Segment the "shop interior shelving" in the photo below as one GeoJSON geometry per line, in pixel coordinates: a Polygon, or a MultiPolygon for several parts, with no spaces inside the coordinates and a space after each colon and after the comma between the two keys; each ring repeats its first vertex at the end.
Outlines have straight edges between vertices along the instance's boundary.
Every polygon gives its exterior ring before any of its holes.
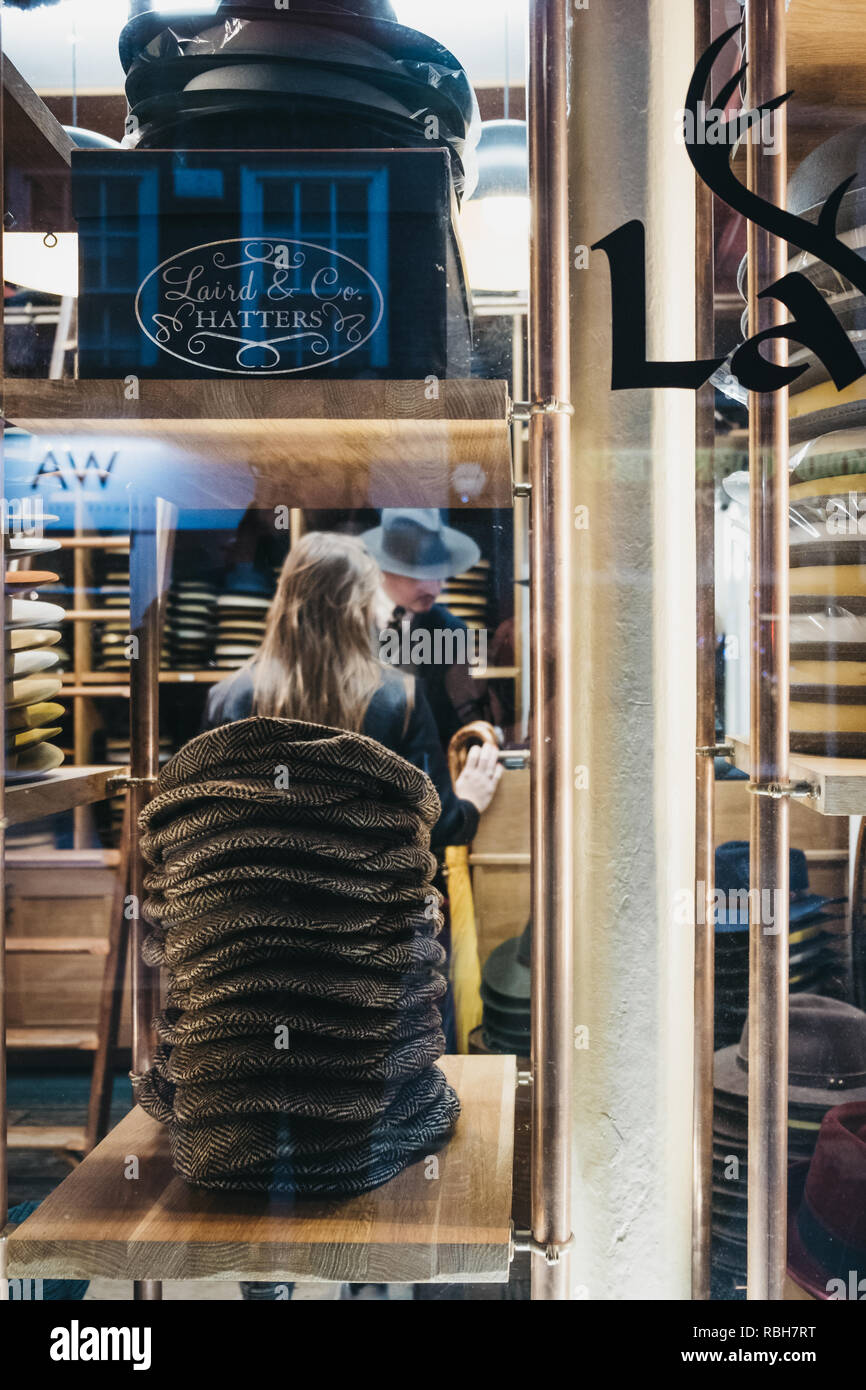
{"type": "MultiPolygon", "coordinates": [[[[25,1278],[72,1270],[147,1281],[168,1278],[279,1278],[408,1282],[507,1282],[512,1251],[511,1224],[516,1059],[465,1055],[441,1062],[462,1099],[462,1113],[453,1139],[441,1154],[416,1164],[384,1187],[356,1200],[290,1207],[248,1197],[231,1200],[191,1189],[173,1174],[165,1129],[134,1109],[8,1240],[8,1274],[25,1278]],[[123,1162],[131,1152],[140,1158],[140,1181],[126,1181],[123,1162]]],[[[133,400],[124,381],[0,379],[0,409],[5,423],[38,434],[139,439],[177,461],[175,505],[194,505],[218,495],[223,507],[243,498],[245,505],[348,509],[376,505],[500,508],[513,506],[511,402],[506,382],[486,380],[396,381],[140,381],[133,400]]],[[[71,230],[69,185],[70,141],[39,97],[3,58],[4,188],[24,188],[18,230],[71,230]]],[[[81,768],[5,789],[9,825],[105,799],[120,768],[81,768]]],[[[62,695],[129,698],[128,685],[78,667],[62,695]]],[[[220,673],[163,673],[159,683],[210,682],[220,673]]],[[[23,1137],[80,1148],[65,1131],[23,1137]]],[[[69,1043],[84,1050],[95,1045],[86,1029],[69,1043]]],[[[74,621],[83,630],[95,614],[83,608],[74,621]]]]}
{"type": "Polygon", "coordinates": [[[291,1204],[268,1195],[232,1197],[189,1188],[172,1170],[165,1127],[134,1109],[8,1240],[9,1274],[22,1279],[53,1277],[136,1279],[239,1279],[342,1280],[384,1282],[507,1282],[511,1252],[512,1157],[516,1076],[514,1057],[445,1057],[441,1065],[462,1098],[463,1112],[451,1143],[442,1152],[412,1166],[383,1187],[355,1199],[291,1204]],[[129,1155],[137,1156],[138,1180],[127,1179],[129,1155]]]}

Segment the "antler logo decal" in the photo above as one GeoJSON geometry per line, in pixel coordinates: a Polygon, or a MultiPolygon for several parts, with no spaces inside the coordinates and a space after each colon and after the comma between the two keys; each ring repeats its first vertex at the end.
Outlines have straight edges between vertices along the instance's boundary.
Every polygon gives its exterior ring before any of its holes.
{"type": "MultiPolygon", "coordinates": [[[[718,37],[697,64],[688,90],[685,111],[696,137],[686,142],[690,160],[705,185],[728,205],[754,223],[825,262],[866,295],[866,262],[836,236],[836,224],[841,202],[855,175],[848,177],[827,198],[816,224],[780,208],[750,191],[736,177],[730,165],[731,142],[707,139],[704,97],[718,56],[741,27],[737,24],[718,37]]],[[[611,389],[660,388],[699,389],[726,359],[660,362],[646,360],[646,265],[644,224],[634,219],[592,246],[608,256],[611,280],[613,356],[611,389]]],[[[806,364],[783,367],[761,356],[760,345],[770,338],[788,338],[809,349],[823,362],[839,391],[866,374],[855,348],[819,291],[805,276],[794,271],[761,290],[759,298],[773,298],[786,305],[794,321],[759,332],[738,348],[731,358],[731,371],[746,391],[773,392],[789,385],[808,369],[806,364]]],[[[745,63],[714,98],[713,108],[724,109],[748,68],[745,63]]],[[[748,119],[762,121],[790,100],[789,91],[748,114],[748,119]]]]}

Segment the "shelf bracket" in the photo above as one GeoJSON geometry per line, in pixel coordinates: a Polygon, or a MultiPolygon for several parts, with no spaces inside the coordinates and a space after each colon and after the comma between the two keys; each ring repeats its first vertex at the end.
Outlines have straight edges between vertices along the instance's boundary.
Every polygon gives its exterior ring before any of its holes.
{"type": "Polygon", "coordinates": [[[785,783],[768,781],[770,782],[749,782],[747,789],[750,794],[761,796],[765,796],[775,800],[786,798],[807,800],[818,799],[820,794],[818,788],[808,782],[791,782],[785,783]]]}
{"type": "Polygon", "coordinates": [[[570,402],[562,401],[555,397],[550,397],[545,400],[530,402],[512,402],[509,423],[528,422],[536,415],[545,415],[556,414],[575,415],[575,408],[570,402]]]}
{"type": "Polygon", "coordinates": [[[695,751],[697,756],[712,758],[716,758],[733,759],[735,755],[735,749],[733,744],[727,743],[719,743],[719,744],[704,746],[698,746],[695,751]]]}
{"type": "Polygon", "coordinates": [[[512,1262],[516,1254],[526,1253],[543,1258],[548,1267],[558,1265],[563,1254],[567,1253],[575,1245],[575,1239],[572,1233],[565,1242],[555,1242],[543,1243],[536,1241],[531,1231],[521,1230],[515,1230],[512,1226],[512,1236],[510,1244],[510,1258],[512,1262]]]}
{"type": "Polygon", "coordinates": [[[155,775],[136,779],[127,773],[119,773],[108,777],[106,784],[106,790],[111,796],[131,789],[138,786],[152,787],[157,784],[158,779],[155,775]]]}

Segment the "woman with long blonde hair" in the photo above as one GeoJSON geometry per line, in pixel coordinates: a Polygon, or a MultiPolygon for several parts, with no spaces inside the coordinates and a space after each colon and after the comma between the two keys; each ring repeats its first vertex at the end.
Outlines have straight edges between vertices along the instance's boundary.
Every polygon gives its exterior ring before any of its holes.
{"type": "Polygon", "coordinates": [[[293,546],[283,567],[260,649],[244,668],[212,689],[204,722],[208,728],[255,714],[291,718],[366,734],[429,773],[442,801],[442,815],[433,833],[433,849],[468,842],[474,837],[480,816],[490,803],[501,773],[493,748],[473,749],[454,792],[430,707],[414,679],[401,674],[379,658],[376,614],[381,592],[381,571],[360,540],[334,533],[310,532],[293,546]]]}

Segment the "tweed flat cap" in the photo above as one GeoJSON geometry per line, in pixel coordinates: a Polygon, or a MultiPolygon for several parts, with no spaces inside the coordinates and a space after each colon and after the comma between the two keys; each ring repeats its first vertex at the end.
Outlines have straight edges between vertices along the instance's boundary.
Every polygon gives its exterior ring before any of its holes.
{"type": "Polygon", "coordinates": [[[313,968],[297,965],[290,967],[253,967],[213,981],[197,982],[185,990],[170,983],[166,1001],[173,1007],[198,1008],[230,999],[248,999],[258,995],[276,993],[335,1001],[363,1008],[411,1009],[442,998],[447,990],[443,974],[433,970],[406,978],[396,973],[388,975],[383,972],[368,978],[363,972],[347,973],[331,967],[318,966],[313,968]]]}
{"type": "Polygon", "coordinates": [[[274,1114],[241,1120],[173,1125],[171,1133],[172,1154],[183,1175],[193,1182],[212,1173],[223,1177],[242,1172],[259,1172],[272,1156],[277,1159],[319,1160],[333,1154],[348,1154],[361,1158],[365,1152],[377,1158],[394,1139],[402,1145],[434,1146],[455,1120],[453,1092],[447,1091],[431,1101],[428,1096],[405,1116],[389,1118],[388,1112],[374,1123],[333,1125],[322,1121],[298,1120],[290,1116],[274,1114]]]}
{"type": "Polygon", "coordinates": [[[170,907],[159,900],[145,900],[142,915],[166,941],[168,946],[177,941],[179,951],[191,956],[213,944],[261,927],[281,931],[307,931],[343,937],[370,937],[393,938],[427,931],[438,935],[442,924],[440,895],[431,889],[424,906],[399,904],[377,908],[360,905],[355,909],[342,907],[337,914],[330,903],[324,912],[321,898],[293,892],[283,903],[245,898],[238,906],[214,909],[201,915],[170,907]]]}
{"type": "Polygon", "coordinates": [[[200,839],[164,853],[161,871],[168,882],[176,882],[217,867],[251,863],[296,863],[319,867],[325,872],[332,866],[380,877],[393,877],[413,886],[426,883],[436,873],[436,861],[428,851],[411,846],[382,847],[381,842],[370,838],[327,830],[290,827],[256,826],[211,833],[200,839]]]}
{"type": "MultiPolygon", "coordinates": [[[[208,1084],[203,1083],[176,1085],[163,1076],[159,1068],[153,1067],[146,1077],[160,1103],[171,1106],[169,1117],[182,1121],[235,1118],[241,1116],[280,1113],[327,1121],[377,1121],[398,1097],[405,1082],[356,1082],[324,1080],[309,1075],[304,1078],[273,1077],[208,1084]]],[[[448,1089],[444,1076],[435,1065],[422,1075],[442,1078],[441,1094],[448,1089]]]]}
{"type": "Polygon", "coordinates": [[[168,1080],[176,1083],[217,1082],[275,1076],[315,1076],[318,1080],[333,1077],[356,1081],[390,1081],[410,1078],[436,1062],[444,1050],[444,1037],[440,1025],[427,1033],[398,1043],[356,1042],[348,1049],[343,1040],[318,1039],[308,1034],[289,1034],[289,1047],[277,1049],[274,1035],[203,1043],[187,1043],[157,1049],[157,1061],[168,1080]]]}
{"type": "MultiPolygon", "coordinates": [[[[273,778],[277,769],[286,769],[289,786],[294,777],[320,785],[353,786],[367,789],[371,798],[414,808],[432,828],[442,811],[435,790],[428,776],[375,741],[362,735],[295,721],[258,716],[224,725],[199,735],[170,759],[159,775],[160,792],[204,779],[225,776],[241,781],[246,776],[273,778]]],[[[142,828],[148,829],[148,806],[142,812],[142,828]]]]}
{"type": "MultiPolygon", "coordinates": [[[[182,961],[174,961],[172,968],[175,981],[184,988],[198,979],[214,979],[241,968],[270,961],[282,965],[315,961],[331,961],[358,969],[391,972],[410,972],[431,965],[441,969],[446,961],[445,951],[435,938],[428,936],[414,936],[405,941],[384,944],[380,941],[361,942],[362,950],[348,938],[334,941],[321,934],[312,933],[295,937],[265,931],[247,933],[182,961]]],[[[142,948],[143,959],[150,965],[163,965],[165,957],[164,944],[148,936],[142,948]]]]}
{"type": "Polygon", "coordinates": [[[318,1001],[301,1001],[290,1006],[279,995],[243,1005],[232,1001],[196,1011],[164,1010],[153,1023],[160,1042],[170,1043],[217,1041],[267,1035],[273,1040],[277,1029],[286,1028],[292,1033],[339,1039],[354,1044],[358,1039],[376,1041],[397,1042],[424,1034],[441,1025],[441,1014],[435,1005],[428,1004],[417,1009],[400,1011],[360,1009],[352,1010],[347,1006],[324,1006],[318,1001]]]}
{"type": "Polygon", "coordinates": [[[259,896],[282,898],[290,886],[337,900],[343,898],[383,904],[398,903],[410,904],[423,902],[429,890],[425,882],[403,883],[387,878],[375,879],[359,874],[340,873],[302,864],[283,863],[278,859],[272,863],[247,862],[201,872],[174,880],[160,870],[153,870],[145,876],[144,885],[149,894],[162,897],[166,903],[201,901],[203,911],[221,907],[227,898],[259,896]]]}
{"type": "Polygon", "coordinates": [[[143,855],[157,868],[168,849],[225,829],[257,825],[287,826],[298,824],[377,835],[380,844],[417,844],[427,848],[431,832],[426,820],[413,811],[356,797],[352,788],[325,788],[313,783],[296,783],[284,791],[277,791],[271,779],[252,779],[241,784],[228,780],[209,781],[173,789],[155,798],[147,807],[149,829],[140,840],[143,855]]]}

